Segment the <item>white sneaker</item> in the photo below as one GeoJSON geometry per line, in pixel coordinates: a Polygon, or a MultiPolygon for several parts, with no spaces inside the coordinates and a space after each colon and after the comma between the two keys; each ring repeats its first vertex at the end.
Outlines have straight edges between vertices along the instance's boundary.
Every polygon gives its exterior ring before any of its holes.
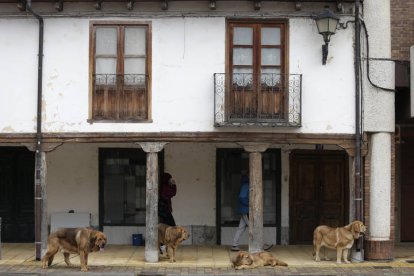
{"type": "Polygon", "coordinates": [[[266,251],[270,251],[270,250],[273,246],[273,244],[264,244],[263,248],[265,252],[266,251]]]}

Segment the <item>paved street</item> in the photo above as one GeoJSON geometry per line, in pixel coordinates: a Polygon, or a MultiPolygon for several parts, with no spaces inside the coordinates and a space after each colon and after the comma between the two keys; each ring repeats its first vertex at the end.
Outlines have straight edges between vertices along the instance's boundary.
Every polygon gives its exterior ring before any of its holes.
{"type": "MultiPolygon", "coordinates": [[[[414,245],[401,244],[396,246],[395,253],[395,259],[391,262],[355,262],[351,264],[344,264],[338,265],[333,261],[324,261],[316,263],[312,258],[312,247],[307,245],[297,246],[273,246],[271,253],[287,263],[289,267],[269,267],[246,270],[234,270],[231,265],[230,258],[237,253],[231,252],[227,246],[182,246],[177,250],[177,263],[169,263],[166,258],[161,257],[159,262],[154,264],[146,263],[144,259],[144,248],[140,246],[125,246],[109,245],[103,253],[91,253],[89,259],[89,272],[80,272],[79,259],[78,255],[71,255],[71,261],[75,266],[67,267],[60,253],[56,257],[51,267],[47,269],[41,269],[41,262],[35,261],[33,244],[3,244],[3,257],[0,261],[0,276],[10,275],[14,276],[47,275],[59,275],[66,276],[79,275],[104,276],[108,275],[133,276],[139,275],[148,276],[164,275],[177,276],[208,275],[324,275],[407,275],[414,275],[414,245]]],[[[330,259],[335,259],[335,252],[328,251],[330,259]]]]}

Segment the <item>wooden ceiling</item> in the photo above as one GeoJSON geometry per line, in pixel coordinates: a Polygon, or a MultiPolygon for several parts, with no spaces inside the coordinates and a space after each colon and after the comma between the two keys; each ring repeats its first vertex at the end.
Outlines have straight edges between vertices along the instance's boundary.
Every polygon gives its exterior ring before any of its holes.
{"type": "MultiPolygon", "coordinates": [[[[59,12],[63,11],[64,5],[65,2],[80,3],[95,3],[94,5],[96,10],[102,10],[102,3],[106,2],[109,3],[125,3],[128,10],[133,10],[134,3],[145,2],[158,2],[162,4],[162,10],[168,10],[168,2],[172,1],[205,2],[210,3],[208,7],[212,10],[216,10],[216,2],[223,1],[249,1],[254,3],[254,10],[261,10],[261,2],[283,2],[288,3],[290,2],[295,4],[295,9],[299,11],[302,9],[302,3],[329,3],[336,4],[337,11],[341,11],[344,3],[354,3],[356,0],[32,0],[31,3],[55,3],[55,9],[59,12]]],[[[25,11],[26,9],[27,0],[0,0],[0,4],[3,3],[15,3],[19,11],[25,11]]],[[[363,0],[359,1],[363,3],[363,0]]]]}
{"type": "MultiPolygon", "coordinates": [[[[311,2],[328,3],[352,3],[356,1],[354,0],[264,0],[262,1],[281,2],[286,2],[307,3],[311,2]]],[[[64,2],[130,2],[127,0],[64,0],[64,2]]],[[[26,1],[22,0],[0,0],[0,3],[23,3],[26,1]]],[[[32,0],[32,3],[49,2],[61,2],[58,0],[32,0]]],[[[133,2],[163,2],[163,0],[137,0],[133,2]]],[[[182,1],[207,2],[210,0],[174,0],[177,1],[182,1]]],[[[237,0],[222,0],[225,1],[239,1],[237,0]]]]}

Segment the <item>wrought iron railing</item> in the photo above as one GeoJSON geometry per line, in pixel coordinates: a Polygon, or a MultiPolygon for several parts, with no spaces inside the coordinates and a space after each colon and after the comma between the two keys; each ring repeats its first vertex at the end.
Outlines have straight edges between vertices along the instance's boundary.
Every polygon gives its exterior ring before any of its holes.
{"type": "Polygon", "coordinates": [[[264,74],[236,73],[230,74],[216,73],[214,76],[214,95],[215,99],[214,112],[214,117],[215,126],[233,126],[250,125],[255,126],[259,125],[264,126],[290,126],[297,127],[301,126],[301,85],[302,75],[298,74],[264,74]]]}
{"type": "Polygon", "coordinates": [[[93,77],[93,120],[144,120],[148,118],[148,76],[141,74],[95,74],[93,77]]]}

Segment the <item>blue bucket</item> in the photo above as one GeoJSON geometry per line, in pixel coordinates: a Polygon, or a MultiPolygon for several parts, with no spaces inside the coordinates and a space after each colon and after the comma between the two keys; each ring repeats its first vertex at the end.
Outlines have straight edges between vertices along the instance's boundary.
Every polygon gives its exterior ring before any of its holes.
{"type": "Polygon", "coordinates": [[[143,235],[141,234],[132,234],[132,245],[135,246],[139,246],[143,245],[143,235]]]}

